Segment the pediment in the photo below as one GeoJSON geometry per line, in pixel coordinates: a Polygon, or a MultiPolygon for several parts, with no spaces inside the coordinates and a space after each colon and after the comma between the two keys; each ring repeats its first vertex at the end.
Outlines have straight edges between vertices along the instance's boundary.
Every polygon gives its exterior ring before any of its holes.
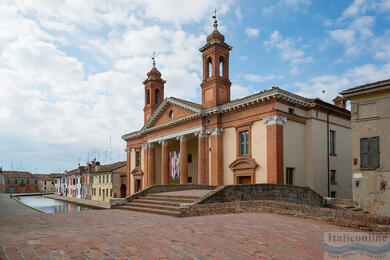
{"type": "Polygon", "coordinates": [[[132,175],[137,176],[142,176],[144,174],[143,170],[139,167],[135,167],[137,168],[134,168],[131,172],[132,175]]]}
{"type": "Polygon", "coordinates": [[[253,158],[245,157],[240,157],[231,163],[229,166],[233,171],[238,170],[244,170],[249,169],[254,170],[258,165],[254,159],[253,158]]]}
{"type": "Polygon", "coordinates": [[[164,100],[153,114],[149,121],[145,125],[142,130],[150,128],[167,124],[171,122],[174,122],[184,118],[192,116],[201,113],[201,106],[190,102],[174,98],[168,98],[164,100]]]}

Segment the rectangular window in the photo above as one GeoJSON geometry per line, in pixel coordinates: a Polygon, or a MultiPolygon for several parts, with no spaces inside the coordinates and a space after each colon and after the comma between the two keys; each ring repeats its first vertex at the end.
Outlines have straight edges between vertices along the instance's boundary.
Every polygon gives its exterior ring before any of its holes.
{"type": "Polygon", "coordinates": [[[35,184],[39,183],[38,182],[38,180],[35,180],[35,184]]]}
{"type": "Polygon", "coordinates": [[[24,185],[24,179],[21,179],[21,185],[24,185]]]}
{"type": "Polygon", "coordinates": [[[139,167],[140,166],[141,156],[140,152],[138,150],[135,155],[137,157],[135,159],[136,163],[136,167],[139,167]]]}
{"type": "Polygon", "coordinates": [[[329,132],[329,153],[332,154],[336,154],[335,149],[335,131],[331,130],[329,132]]]}
{"type": "Polygon", "coordinates": [[[380,153],[379,146],[379,137],[372,137],[368,138],[361,138],[360,141],[360,158],[361,168],[379,168],[380,163],[379,156],[379,151],[380,153]]]}
{"type": "Polygon", "coordinates": [[[101,196],[101,188],[99,188],[99,196],[101,196]]]}
{"type": "Polygon", "coordinates": [[[293,185],[293,178],[294,168],[290,168],[288,166],[286,169],[286,184],[293,185]]]}
{"type": "Polygon", "coordinates": [[[16,178],[14,183],[17,184],[18,184],[18,182],[16,178]]]}
{"type": "Polygon", "coordinates": [[[103,177],[103,183],[105,183],[105,175],[103,175],[102,179],[103,177]]]}
{"type": "Polygon", "coordinates": [[[192,163],[192,154],[188,154],[188,163],[192,163]]]}
{"type": "Polygon", "coordinates": [[[106,196],[108,196],[108,189],[106,189],[106,196]]]}
{"type": "Polygon", "coordinates": [[[245,156],[249,154],[249,136],[248,131],[243,131],[239,133],[240,135],[240,156],[245,156]]]}
{"type": "Polygon", "coordinates": [[[101,176],[99,176],[99,183],[101,183],[101,176]]]}
{"type": "Polygon", "coordinates": [[[333,184],[337,184],[336,181],[336,170],[330,170],[330,183],[333,184]]]}
{"type": "Polygon", "coordinates": [[[27,178],[27,184],[31,183],[30,182],[29,178],[28,180],[27,178]]]}
{"type": "Polygon", "coordinates": [[[110,197],[112,197],[112,189],[110,189],[110,197]]]}
{"type": "Polygon", "coordinates": [[[10,184],[10,179],[8,179],[7,182],[7,184],[10,184]]]}
{"type": "Polygon", "coordinates": [[[113,183],[113,175],[111,175],[111,183],[113,183]]]}
{"type": "Polygon", "coordinates": [[[332,198],[336,198],[336,191],[331,191],[331,196],[332,198]]]}

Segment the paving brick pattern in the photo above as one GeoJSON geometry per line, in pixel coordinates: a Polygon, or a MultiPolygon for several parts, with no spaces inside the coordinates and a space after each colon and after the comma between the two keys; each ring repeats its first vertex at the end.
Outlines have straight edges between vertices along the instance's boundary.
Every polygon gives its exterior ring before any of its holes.
{"type": "Polygon", "coordinates": [[[348,231],[349,229],[343,228],[312,220],[262,213],[251,213],[220,215],[185,218],[177,218],[111,209],[51,214],[42,214],[0,217],[0,259],[323,259],[323,231],[348,231]]]}

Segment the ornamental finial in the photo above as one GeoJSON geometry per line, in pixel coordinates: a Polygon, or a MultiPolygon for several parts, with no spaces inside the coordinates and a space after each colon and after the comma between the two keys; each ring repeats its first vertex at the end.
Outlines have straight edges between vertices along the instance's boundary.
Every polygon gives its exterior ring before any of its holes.
{"type": "Polygon", "coordinates": [[[217,20],[217,8],[216,10],[215,8],[213,17],[214,21],[214,30],[217,30],[218,23],[217,20]]]}
{"type": "Polygon", "coordinates": [[[153,52],[152,61],[153,68],[155,68],[156,63],[155,60],[155,52],[153,52]]]}

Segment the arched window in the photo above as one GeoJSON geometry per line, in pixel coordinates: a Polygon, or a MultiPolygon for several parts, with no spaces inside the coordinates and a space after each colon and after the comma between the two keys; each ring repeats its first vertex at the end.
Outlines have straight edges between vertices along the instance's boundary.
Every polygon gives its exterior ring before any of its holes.
{"type": "Polygon", "coordinates": [[[212,60],[210,57],[207,62],[207,77],[211,77],[212,75],[212,60]]]}
{"type": "Polygon", "coordinates": [[[155,92],[155,104],[159,104],[160,102],[160,93],[158,89],[156,89],[155,92]]]}
{"type": "Polygon", "coordinates": [[[146,93],[146,104],[150,104],[150,90],[148,89],[146,93]]]}
{"type": "Polygon", "coordinates": [[[220,57],[219,68],[219,76],[223,77],[224,76],[223,72],[224,73],[223,71],[224,65],[223,57],[220,57]]]}

